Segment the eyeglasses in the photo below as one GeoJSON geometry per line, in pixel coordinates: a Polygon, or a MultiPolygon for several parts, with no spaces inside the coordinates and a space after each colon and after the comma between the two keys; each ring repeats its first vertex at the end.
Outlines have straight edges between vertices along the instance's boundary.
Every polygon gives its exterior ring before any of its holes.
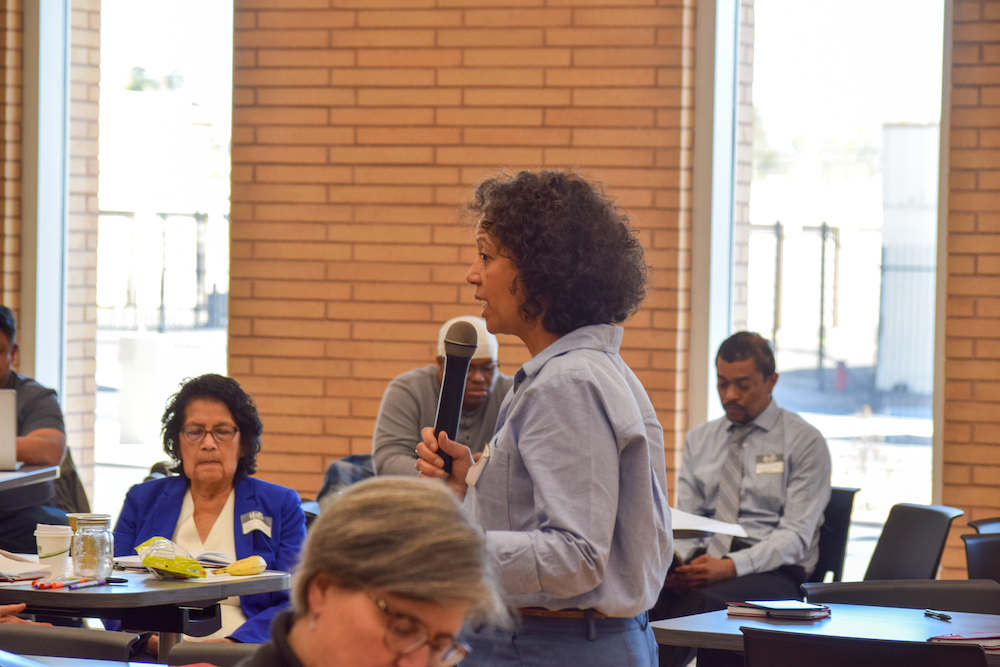
{"type": "Polygon", "coordinates": [[[494,373],[498,366],[497,362],[490,362],[492,363],[481,365],[470,365],[468,371],[468,375],[473,375],[478,372],[482,372],[484,374],[489,374],[494,373]]]}
{"type": "Polygon", "coordinates": [[[192,444],[198,444],[202,442],[207,432],[210,433],[216,444],[224,444],[232,441],[239,429],[234,427],[221,426],[209,431],[202,428],[186,428],[181,431],[182,437],[188,442],[192,444]]]}
{"type": "Polygon", "coordinates": [[[427,645],[431,648],[428,665],[432,667],[453,667],[471,653],[471,648],[458,639],[449,635],[439,635],[433,638],[429,637],[429,630],[423,622],[411,616],[392,610],[383,599],[379,598],[373,601],[389,618],[384,639],[385,646],[400,655],[412,653],[427,645]]]}

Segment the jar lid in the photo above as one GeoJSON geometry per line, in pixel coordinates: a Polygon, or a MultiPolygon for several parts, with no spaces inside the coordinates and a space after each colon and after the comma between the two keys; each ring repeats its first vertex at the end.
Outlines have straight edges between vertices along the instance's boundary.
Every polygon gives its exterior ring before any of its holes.
{"type": "Polygon", "coordinates": [[[88,525],[89,526],[105,526],[110,527],[110,515],[102,514],[92,514],[85,517],[77,517],[77,527],[88,525]]]}

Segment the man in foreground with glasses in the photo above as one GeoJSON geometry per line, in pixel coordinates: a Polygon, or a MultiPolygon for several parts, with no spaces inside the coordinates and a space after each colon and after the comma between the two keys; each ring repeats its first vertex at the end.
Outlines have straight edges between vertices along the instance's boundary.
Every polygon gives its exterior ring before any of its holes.
{"type": "Polygon", "coordinates": [[[513,378],[498,372],[498,345],[496,337],[488,331],[482,317],[462,316],[448,321],[440,328],[436,364],[403,373],[392,381],[384,394],[377,418],[373,440],[374,465],[376,474],[417,475],[415,446],[421,439],[421,429],[434,425],[445,362],[444,336],[455,322],[464,321],[473,325],[477,330],[478,346],[469,365],[457,440],[468,444],[474,455],[481,451],[493,435],[500,406],[513,383],[513,378]]]}
{"type": "MultiPolygon", "coordinates": [[[[252,399],[231,378],[210,374],[188,380],[170,400],[162,418],[164,450],[176,464],[174,475],[133,486],[129,491],[114,531],[115,556],[133,555],[136,547],[155,535],[166,537],[188,551],[221,551],[236,560],[257,554],[265,559],[268,569],[290,571],[296,563],[305,534],[305,521],[298,496],[293,490],[250,477],[256,470],[255,459],[261,448],[262,424],[252,399]]],[[[270,620],[288,601],[287,591],[230,598],[221,602],[222,628],[210,637],[194,639],[259,643],[268,641],[270,620]]],[[[145,646],[155,656],[158,642],[154,635],[145,646]]],[[[106,622],[107,626],[117,629],[118,622],[106,622]]]]}
{"type": "Polygon", "coordinates": [[[444,485],[394,476],[365,480],[336,495],[313,524],[293,585],[293,609],[281,613],[275,620],[271,641],[238,667],[321,667],[341,665],[376,667],[451,667],[467,656],[469,649],[456,636],[465,620],[505,625],[510,621],[500,596],[483,536],[444,485]]]}

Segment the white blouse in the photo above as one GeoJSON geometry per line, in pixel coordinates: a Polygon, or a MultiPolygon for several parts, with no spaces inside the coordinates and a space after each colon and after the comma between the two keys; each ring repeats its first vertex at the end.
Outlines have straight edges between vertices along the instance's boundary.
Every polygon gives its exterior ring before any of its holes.
{"type": "MultiPolygon", "coordinates": [[[[235,560],[236,556],[234,533],[234,518],[235,490],[231,491],[227,500],[204,542],[200,539],[194,519],[194,506],[190,488],[185,495],[173,538],[174,542],[189,552],[206,551],[216,551],[229,555],[235,560]]],[[[238,596],[232,596],[220,602],[222,625],[219,630],[205,637],[192,637],[185,635],[183,639],[193,641],[203,641],[207,639],[224,638],[230,635],[247,620],[241,608],[238,596]]]]}

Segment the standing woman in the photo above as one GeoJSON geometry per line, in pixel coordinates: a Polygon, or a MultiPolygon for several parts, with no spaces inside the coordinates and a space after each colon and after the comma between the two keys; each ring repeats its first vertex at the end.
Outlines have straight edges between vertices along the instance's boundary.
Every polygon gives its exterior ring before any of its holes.
{"type": "Polygon", "coordinates": [[[646,271],[643,250],[626,216],[610,199],[581,177],[556,171],[526,172],[484,180],[476,189],[469,210],[479,218],[476,231],[477,256],[466,277],[475,288],[489,332],[520,337],[533,357],[516,373],[514,386],[503,404],[491,444],[474,469],[470,449],[424,428],[417,466],[423,475],[445,479],[486,532],[488,548],[498,567],[502,587],[522,617],[518,631],[482,628],[464,635],[475,651],[463,665],[656,665],[656,643],[645,612],[655,602],[672,555],[662,430],[645,389],[618,354],[624,330],[616,326],[635,312],[645,295],[646,271]],[[451,475],[444,472],[438,448],[454,457],[451,475]]]}

